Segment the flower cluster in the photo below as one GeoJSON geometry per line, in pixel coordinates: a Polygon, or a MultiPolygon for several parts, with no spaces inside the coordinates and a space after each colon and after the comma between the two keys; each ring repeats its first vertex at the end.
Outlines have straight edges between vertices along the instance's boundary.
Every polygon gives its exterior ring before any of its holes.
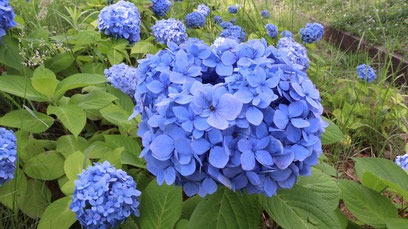
{"type": "Polygon", "coordinates": [[[186,28],[182,22],[173,18],[169,18],[171,19],[165,20],[165,19],[157,21],[155,25],[151,28],[153,32],[154,37],[155,37],[157,42],[162,43],[166,43],[170,41],[176,43],[176,44],[180,44],[186,41],[187,39],[186,28]]]}
{"type": "Polygon", "coordinates": [[[140,38],[140,27],[141,23],[140,16],[138,9],[133,3],[125,1],[120,1],[115,4],[110,5],[103,8],[99,16],[98,21],[98,25],[99,31],[104,31],[105,34],[114,36],[117,38],[123,38],[127,40],[131,43],[138,42],[140,38]]]}
{"type": "Polygon", "coordinates": [[[319,41],[322,37],[324,33],[324,26],[318,23],[307,23],[304,29],[303,27],[300,31],[301,38],[303,43],[308,43],[310,44],[314,42],[315,41],[319,41]]]}
{"type": "Polygon", "coordinates": [[[0,186],[10,180],[13,179],[16,168],[15,164],[17,160],[17,145],[16,143],[17,139],[12,130],[7,130],[3,128],[0,127],[0,186]]]}
{"type": "Polygon", "coordinates": [[[403,169],[406,170],[408,170],[408,153],[406,154],[401,156],[397,156],[395,159],[395,163],[403,169]]]}
{"type": "Polygon", "coordinates": [[[228,11],[233,14],[236,14],[238,11],[238,7],[233,5],[232,5],[228,7],[228,11]]]}
{"type": "Polygon", "coordinates": [[[161,17],[165,15],[168,12],[172,5],[171,1],[167,0],[149,0],[153,3],[152,8],[153,12],[158,16],[161,17]]]}
{"type": "Polygon", "coordinates": [[[265,28],[267,32],[267,33],[271,38],[275,38],[277,37],[279,33],[278,32],[278,27],[275,25],[271,23],[270,23],[266,25],[265,28]]]}
{"type": "Polygon", "coordinates": [[[232,18],[230,22],[234,24],[236,23],[236,19],[234,18],[232,18]]]}
{"type": "Polygon", "coordinates": [[[218,24],[222,23],[223,22],[221,16],[214,16],[213,18],[215,23],[218,24]]]}
{"type": "Polygon", "coordinates": [[[206,17],[210,14],[210,8],[204,4],[201,4],[197,7],[197,11],[202,14],[206,17]]]}
{"type": "Polygon", "coordinates": [[[284,37],[292,38],[293,36],[293,35],[290,31],[286,30],[285,30],[281,32],[281,36],[284,37]]]}
{"type": "Polygon", "coordinates": [[[137,78],[136,75],[136,69],[123,63],[117,65],[113,65],[110,69],[105,69],[104,72],[105,75],[110,82],[112,86],[122,91],[126,94],[131,97],[133,97],[135,93],[136,83],[137,78]]]}
{"type": "Polygon", "coordinates": [[[190,39],[182,45],[171,44],[168,48],[139,61],[138,72],[138,80],[135,97],[137,103],[133,116],[140,114],[142,120],[138,127],[138,135],[142,138],[143,150],[140,156],[145,158],[148,170],[155,175],[159,184],[163,183],[181,185],[188,197],[197,194],[201,196],[213,193],[217,190],[217,184],[225,185],[235,191],[246,189],[249,193],[262,193],[268,196],[275,195],[278,189],[292,187],[299,176],[311,175],[311,166],[317,164],[318,158],[322,152],[320,136],[327,124],[321,118],[323,109],[320,103],[320,95],[313,83],[304,72],[298,70],[273,46],[268,47],[265,40],[250,40],[246,43],[238,43],[232,39],[220,38],[211,47],[199,39],[190,39]]]}
{"type": "Polygon", "coordinates": [[[298,69],[304,72],[306,72],[309,67],[309,61],[306,48],[302,45],[296,42],[290,37],[284,37],[279,40],[279,41],[277,46],[279,50],[285,52],[286,54],[287,59],[293,64],[294,68],[298,69]]]}
{"type": "Polygon", "coordinates": [[[230,22],[224,22],[220,23],[220,25],[223,29],[223,30],[220,35],[220,37],[227,38],[228,38],[238,41],[236,42],[241,42],[245,41],[245,39],[246,35],[244,31],[240,26],[236,25],[234,25],[230,22]]]}
{"type": "Polygon", "coordinates": [[[139,216],[139,209],[138,211],[139,201],[138,197],[142,193],[136,189],[136,184],[133,178],[120,169],[116,169],[109,164],[106,160],[103,164],[96,163],[88,168],[78,175],[78,180],[74,181],[75,187],[70,208],[76,215],[76,217],[82,225],[91,229],[116,227],[132,214],[139,216]]]}
{"type": "Polygon", "coordinates": [[[367,81],[367,83],[370,83],[375,80],[376,76],[376,73],[374,69],[370,66],[365,64],[362,64],[357,67],[357,74],[360,79],[367,81]]]}
{"type": "Polygon", "coordinates": [[[8,0],[1,0],[0,3],[0,19],[1,17],[0,26],[0,41],[3,36],[6,35],[6,31],[16,26],[17,24],[14,19],[15,18],[15,14],[12,7],[8,5],[8,0]]]}
{"type": "Polygon", "coordinates": [[[261,13],[263,18],[265,19],[269,19],[270,17],[270,13],[266,10],[262,10],[262,12],[261,13]]]}
{"type": "Polygon", "coordinates": [[[204,26],[206,23],[206,18],[204,15],[197,11],[194,11],[194,12],[187,14],[185,18],[185,24],[186,24],[188,28],[199,27],[204,27],[204,26]]]}

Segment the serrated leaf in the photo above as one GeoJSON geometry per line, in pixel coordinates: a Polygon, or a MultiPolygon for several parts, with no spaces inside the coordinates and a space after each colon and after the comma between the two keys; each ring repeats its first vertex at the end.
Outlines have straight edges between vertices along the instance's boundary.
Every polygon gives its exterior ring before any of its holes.
{"type": "Polygon", "coordinates": [[[121,155],[124,149],[124,147],[119,147],[107,153],[97,162],[102,163],[105,161],[108,161],[112,166],[118,169],[121,169],[122,166],[121,161],[121,155]]]}
{"type": "Polygon", "coordinates": [[[136,122],[134,119],[130,120],[128,120],[131,114],[131,113],[126,111],[119,106],[117,105],[111,104],[100,110],[101,115],[108,121],[118,126],[121,126],[126,129],[136,127],[136,122]]]}
{"type": "Polygon", "coordinates": [[[58,178],[64,175],[64,159],[59,153],[52,151],[39,154],[36,156],[29,159],[25,164],[24,171],[29,177],[34,178],[41,180],[53,180],[58,178]]]}
{"type": "Polygon", "coordinates": [[[78,175],[82,172],[82,170],[87,168],[91,163],[89,159],[86,159],[84,154],[79,151],[78,151],[69,155],[66,159],[64,163],[64,170],[67,177],[71,180],[76,180],[78,179],[78,175]],[[84,168],[84,164],[86,165],[84,168]]]}
{"type": "Polygon", "coordinates": [[[38,117],[35,117],[26,110],[15,110],[8,113],[0,118],[0,125],[14,128],[18,128],[23,131],[31,132],[36,133],[41,133],[47,130],[53,124],[54,120],[53,118],[47,115],[37,112],[33,113],[38,117]]]}
{"type": "Polygon", "coordinates": [[[82,108],[83,109],[100,109],[106,106],[112,102],[113,101],[117,99],[116,97],[111,94],[101,90],[94,90],[89,93],[84,95],[78,94],[72,96],[69,102],[71,104],[75,104],[82,108]]]}
{"type": "Polygon", "coordinates": [[[55,97],[57,97],[61,96],[67,91],[73,89],[87,86],[100,84],[106,82],[107,80],[105,76],[104,75],[94,74],[84,73],[80,73],[68,77],[61,81],[58,85],[55,92],[55,97]]]}
{"type": "Polygon", "coordinates": [[[84,150],[84,152],[88,152],[89,150],[89,158],[91,159],[95,159],[103,157],[106,153],[108,153],[112,151],[112,147],[107,144],[105,143],[107,142],[100,141],[96,141],[91,144],[84,150]]]}
{"type": "Polygon", "coordinates": [[[99,32],[92,30],[83,30],[85,31],[80,31],[76,37],[77,41],[79,45],[89,45],[94,44],[101,39],[101,35],[99,32]]]}
{"type": "Polygon", "coordinates": [[[78,106],[73,104],[68,104],[66,105],[57,107],[49,105],[47,109],[47,114],[53,114],[57,116],[57,117],[61,122],[74,136],[78,136],[81,132],[85,126],[86,122],[86,115],[84,111],[78,106]]]}
{"type": "Polygon", "coordinates": [[[39,66],[41,67],[36,68],[34,72],[33,76],[31,79],[31,83],[34,89],[43,94],[49,97],[52,97],[58,84],[58,82],[54,73],[48,69],[47,69],[43,66],[39,66]]]}
{"type": "Polygon", "coordinates": [[[48,97],[44,95],[35,90],[32,86],[29,78],[21,76],[13,75],[7,75],[5,76],[0,76],[0,90],[4,92],[12,94],[29,100],[41,102],[45,102],[48,101],[48,97]]]}
{"type": "Polygon", "coordinates": [[[122,108],[126,111],[129,112],[133,112],[134,108],[134,104],[131,98],[126,94],[120,90],[115,88],[110,85],[107,85],[107,91],[115,96],[119,99],[119,103],[122,108]]]}
{"type": "Polygon", "coordinates": [[[326,128],[324,133],[322,133],[321,138],[322,145],[326,145],[335,143],[345,139],[345,138],[341,130],[330,120],[324,117],[322,117],[323,120],[329,123],[329,126],[326,128]]]}
{"type": "Polygon", "coordinates": [[[159,186],[156,180],[152,180],[144,191],[140,206],[140,224],[141,228],[146,229],[169,228],[173,228],[176,223],[179,219],[181,215],[182,207],[182,192],[180,187],[178,187],[163,185],[159,186]]]}
{"type": "Polygon", "coordinates": [[[72,197],[68,196],[55,201],[46,208],[39,222],[37,229],[56,229],[54,228],[63,229],[69,229],[76,220],[75,215],[69,208],[71,202],[71,198],[72,197]]]}

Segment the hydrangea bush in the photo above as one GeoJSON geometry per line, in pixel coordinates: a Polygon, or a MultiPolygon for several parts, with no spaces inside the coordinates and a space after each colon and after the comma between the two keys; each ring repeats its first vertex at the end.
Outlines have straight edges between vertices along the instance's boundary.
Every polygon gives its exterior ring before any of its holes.
{"type": "Polygon", "coordinates": [[[172,3],[168,0],[149,0],[153,3],[152,8],[153,11],[157,16],[162,17],[167,14],[167,13],[170,9],[172,5],[172,3]]]}
{"type": "Polygon", "coordinates": [[[1,0],[0,3],[0,19],[1,17],[0,26],[0,41],[3,36],[6,35],[6,31],[16,26],[17,24],[14,19],[15,18],[15,14],[12,7],[8,5],[9,0],[1,0]]]}
{"type": "Polygon", "coordinates": [[[307,23],[304,29],[303,27],[300,31],[301,38],[303,43],[308,43],[310,44],[321,39],[324,33],[324,26],[318,23],[307,23]]]}
{"type": "Polygon", "coordinates": [[[138,197],[142,193],[136,189],[136,183],[133,178],[120,169],[116,169],[106,161],[103,164],[96,163],[92,166],[90,166],[80,174],[75,182],[75,189],[70,206],[70,208],[75,214],[81,225],[91,229],[116,227],[131,215],[139,216],[139,209],[138,211],[139,201],[138,197]]]}
{"type": "Polygon", "coordinates": [[[292,38],[293,36],[293,35],[290,31],[286,30],[285,30],[281,32],[281,36],[284,37],[292,38]]]}
{"type": "Polygon", "coordinates": [[[133,3],[125,1],[120,1],[114,4],[104,7],[99,15],[98,21],[98,25],[99,31],[103,31],[107,35],[113,36],[116,38],[123,38],[129,41],[131,44],[139,41],[140,37],[140,24],[141,26],[140,15],[138,9],[133,3]]]}
{"type": "Polygon", "coordinates": [[[134,96],[135,92],[137,77],[137,72],[135,68],[127,65],[123,63],[117,65],[113,65],[111,68],[107,69],[104,70],[105,75],[112,86],[122,91],[129,96],[132,97],[134,96]]]}
{"type": "Polygon", "coordinates": [[[5,183],[13,179],[16,168],[17,154],[17,145],[16,143],[17,139],[12,130],[8,130],[4,128],[0,127],[0,187],[5,183]]]}
{"type": "Polygon", "coordinates": [[[374,69],[370,66],[365,64],[362,64],[357,67],[357,74],[360,79],[364,80],[368,83],[370,83],[374,81],[376,77],[376,73],[374,69]]]}
{"type": "Polygon", "coordinates": [[[182,22],[173,18],[172,18],[165,20],[165,19],[157,21],[155,25],[151,28],[153,32],[154,37],[155,37],[157,42],[162,43],[172,42],[177,44],[181,44],[187,40],[186,28],[182,22]]]}
{"type": "Polygon", "coordinates": [[[212,47],[197,39],[191,39],[179,46],[173,44],[167,49],[139,61],[138,72],[138,83],[135,96],[137,103],[134,114],[141,113],[142,121],[139,125],[138,134],[142,139],[144,149],[141,154],[147,162],[147,169],[156,176],[159,184],[163,183],[181,185],[188,196],[198,194],[202,196],[213,193],[217,190],[217,184],[221,184],[235,191],[246,189],[250,193],[262,193],[268,196],[275,195],[278,189],[292,187],[299,176],[307,176],[311,174],[311,166],[317,164],[318,156],[322,153],[320,136],[327,124],[321,118],[323,110],[318,92],[312,82],[304,72],[300,71],[273,46],[268,47],[265,40],[250,40],[246,43],[238,43],[229,39],[219,40],[212,47]]]}
{"type": "Polygon", "coordinates": [[[194,11],[194,12],[187,14],[185,18],[185,23],[187,27],[187,28],[202,27],[206,24],[206,18],[204,15],[197,11],[194,11]]]}

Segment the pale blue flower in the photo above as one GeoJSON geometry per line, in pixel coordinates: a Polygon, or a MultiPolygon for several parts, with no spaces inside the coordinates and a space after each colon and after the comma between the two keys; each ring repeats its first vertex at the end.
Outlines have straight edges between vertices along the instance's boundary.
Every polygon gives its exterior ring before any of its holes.
{"type": "Polygon", "coordinates": [[[5,183],[13,179],[16,168],[17,154],[17,145],[16,143],[17,139],[12,130],[7,130],[4,128],[0,128],[0,187],[5,183]]]}
{"type": "Polygon", "coordinates": [[[357,73],[359,78],[366,81],[368,83],[370,83],[374,81],[376,77],[376,72],[371,66],[364,64],[357,66],[357,73]]]}
{"type": "Polygon", "coordinates": [[[197,11],[199,12],[205,16],[206,18],[210,13],[210,8],[204,4],[200,4],[199,6],[198,4],[197,11]]]}
{"type": "Polygon", "coordinates": [[[307,23],[305,27],[300,30],[300,33],[302,40],[303,43],[312,43],[321,39],[324,33],[324,26],[318,23],[307,23]]]}
{"type": "Polygon", "coordinates": [[[395,159],[395,163],[403,169],[406,170],[408,170],[408,153],[406,154],[401,156],[397,156],[395,159]]]}
{"type": "Polygon", "coordinates": [[[165,20],[165,19],[157,21],[155,25],[151,27],[152,30],[157,42],[167,44],[168,42],[172,42],[178,44],[184,43],[187,39],[186,28],[182,22],[173,18],[172,18],[165,20]]]}
{"type": "Polygon", "coordinates": [[[197,11],[194,11],[194,12],[187,14],[185,18],[185,24],[186,24],[188,28],[200,27],[204,27],[204,26],[206,23],[206,19],[204,15],[197,11]]]}

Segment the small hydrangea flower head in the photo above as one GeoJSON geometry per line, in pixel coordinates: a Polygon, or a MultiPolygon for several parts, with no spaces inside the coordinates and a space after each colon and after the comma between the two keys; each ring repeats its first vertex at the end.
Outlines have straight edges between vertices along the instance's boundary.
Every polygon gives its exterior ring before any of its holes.
{"type": "Polygon", "coordinates": [[[231,26],[228,23],[226,27],[222,32],[221,31],[220,37],[228,38],[236,40],[237,42],[241,42],[245,41],[246,35],[244,31],[241,27],[237,25],[232,25],[230,22],[231,26]]]}
{"type": "Polygon", "coordinates": [[[281,36],[283,37],[292,38],[293,36],[293,35],[290,31],[286,30],[285,30],[281,32],[281,36]]]}
{"type": "Polygon", "coordinates": [[[8,5],[8,0],[1,0],[0,3],[0,19],[1,17],[0,26],[0,41],[3,36],[6,35],[6,31],[16,26],[17,24],[14,19],[15,18],[15,14],[12,7],[8,5]]]}
{"type": "Polygon", "coordinates": [[[279,33],[278,32],[278,27],[275,25],[271,23],[270,23],[266,25],[265,28],[267,32],[267,33],[271,38],[275,38],[277,37],[279,33]]]}
{"type": "Polygon", "coordinates": [[[238,11],[238,7],[233,5],[232,5],[228,7],[228,11],[233,14],[236,14],[238,11]]]}
{"type": "Polygon", "coordinates": [[[214,16],[213,18],[215,23],[218,24],[222,23],[223,21],[222,22],[222,17],[220,16],[214,16]]]}
{"type": "Polygon", "coordinates": [[[113,36],[116,38],[123,38],[127,40],[132,44],[139,41],[140,37],[140,24],[141,26],[140,15],[138,9],[133,3],[125,1],[120,1],[115,4],[110,5],[103,8],[99,16],[98,21],[98,25],[99,31],[103,31],[107,35],[113,36]]]}
{"type": "Polygon", "coordinates": [[[186,28],[182,22],[173,18],[172,18],[165,20],[165,19],[157,21],[155,25],[151,28],[155,37],[157,42],[167,44],[168,42],[172,42],[178,44],[178,45],[186,41],[187,39],[186,28]]]}
{"type": "Polygon", "coordinates": [[[307,55],[307,49],[302,45],[296,42],[290,37],[284,37],[279,40],[279,41],[277,46],[279,50],[280,51],[286,54],[287,60],[292,64],[294,68],[298,69],[304,72],[306,72],[309,67],[309,59],[307,55]]]}
{"type": "Polygon", "coordinates": [[[74,181],[75,187],[70,208],[75,214],[81,225],[91,229],[117,227],[127,219],[131,215],[139,216],[139,201],[138,197],[142,193],[136,189],[136,182],[125,172],[119,169],[114,168],[106,160],[103,164],[97,163],[83,170],[78,176],[78,180],[74,181]]]}
{"type": "Polygon", "coordinates": [[[395,163],[400,167],[405,170],[408,170],[408,153],[406,154],[401,156],[397,156],[395,159],[395,163]]]}
{"type": "Polygon", "coordinates": [[[197,11],[194,11],[194,12],[187,14],[185,18],[185,23],[187,26],[187,28],[202,27],[204,27],[206,23],[206,18],[204,15],[197,11]]]}
{"type": "Polygon", "coordinates": [[[110,82],[112,86],[120,90],[132,98],[134,98],[133,97],[135,93],[137,76],[136,78],[136,69],[123,63],[117,65],[113,65],[111,68],[107,69],[104,70],[105,75],[110,82]]]}
{"type": "Polygon", "coordinates": [[[232,18],[230,22],[234,24],[236,23],[236,19],[234,18],[232,18]]]}
{"type": "Polygon", "coordinates": [[[150,0],[153,4],[152,9],[155,14],[160,17],[163,17],[168,12],[172,5],[172,3],[168,0],[150,0]]]}
{"type": "Polygon", "coordinates": [[[16,143],[17,139],[12,130],[7,130],[4,128],[0,127],[0,187],[5,183],[13,179],[16,168],[15,164],[17,160],[17,145],[16,143]]]}
{"type": "Polygon", "coordinates": [[[367,81],[367,83],[370,83],[375,80],[376,76],[376,72],[371,66],[364,64],[362,64],[357,67],[357,74],[360,79],[367,81]]]}
{"type": "Polygon", "coordinates": [[[197,9],[197,11],[204,15],[206,18],[210,13],[210,8],[204,4],[200,4],[197,9]]]}
{"type": "Polygon", "coordinates": [[[223,29],[228,29],[234,26],[233,25],[231,22],[221,22],[220,25],[223,29]]]}
{"type": "Polygon", "coordinates": [[[262,10],[262,12],[261,13],[263,18],[265,19],[269,19],[271,15],[270,14],[267,10],[262,10]]]}
{"type": "Polygon", "coordinates": [[[321,39],[324,33],[324,26],[319,23],[307,23],[305,27],[300,30],[300,33],[302,40],[303,43],[308,43],[310,44],[321,39]]]}

